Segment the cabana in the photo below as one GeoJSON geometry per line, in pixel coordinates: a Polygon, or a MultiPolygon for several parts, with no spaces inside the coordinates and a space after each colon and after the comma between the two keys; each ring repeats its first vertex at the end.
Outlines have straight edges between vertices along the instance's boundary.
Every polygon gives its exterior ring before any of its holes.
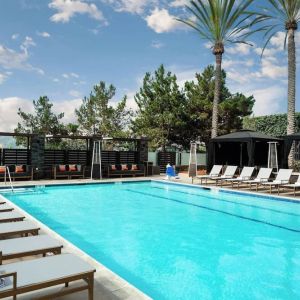
{"type": "Polygon", "coordinates": [[[249,130],[243,130],[238,132],[234,132],[226,135],[219,136],[210,140],[208,147],[208,162],[207,166],[209,170],[214,165],[236,165],[241,167],[246,166],[267,166],[268,162],[268,153],[269,147],[268,142],[278,142],[278,154],[279,166],[281,163],[281,154],[283,150],[283,140],[281,139],[266,135],[262,133],[249,130]]]}

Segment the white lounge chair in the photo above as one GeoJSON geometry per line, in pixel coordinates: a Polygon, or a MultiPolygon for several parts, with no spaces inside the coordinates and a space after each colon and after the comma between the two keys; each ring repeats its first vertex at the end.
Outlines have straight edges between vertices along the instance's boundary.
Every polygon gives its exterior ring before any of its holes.
{"type": "Polygon", "coordinates": [[[220,182],[222,187],[222,182],[226,180],[227,179],[233,178],[236,172],[237,168],[237,166],[227,166],[225,171],[223,175],[216,177],[212,177],[211,180],[214,180],[216,183],[217,186],[218,182],[220,182]]]}
{"type": "Polygon", "coordinates": [[[294,192],[294,196],[296,196],[296,191],[299,187],[300,189],[300,176],[298,176],[298,178],[296,182],[292,184],[287,184],[282,187],[291,188],[293,188],[294,192]]]}
{"type": "Polygon", "coordinates": [[[0,213],[0,223],[9,222],[23,221],[25,218],[24,216],[17,212],[2,212],[4,213],[0,213]]]}
{"type": "Polygon", "coordinates": [[[214,165],[211,170],[209,174],[200,176],[196,176],[196,177],[198,180],[199,178],[202,185],[202,180],[205,179],[206,184],[207,182],[207,180],[212,178],[213,177],[218,177],[220,174],[222,170],[223,166],[221,165],[214,165]]]}
{"type": "Polygon", "coordinates": [[[232,185],[233,188],[234,183],[237,183],[239,188],[239,184],[244,181],[252,179],[251,178],[255,168],[253,167],[243,167],[241,174],[238,177],[229,179],[225,179],[226,182],[230,182],[232,185]]]}
{"type": "Polygon", "coordinates": [[[88,290],[88,299],[93,300],[93,296],[94,276],[95,268],[91,266],[80,258],[72,254],[62,254],[31,260],[21,261],[0,266],[0,279],[2,279],[2,287],[0,287],[0,298],[11,297],[16,300],[18,295],[43,289],[54,286],[65,284],[66,288],[62,289],[43,298],[44,299],[55,299],[60,296],[65,295],[84,290],[88,290]],[[84,282],[82,285],[68,286],[69,282],[77,281],[80,280],[84,282]]]}
{"type": "Polygon", "coordinates": [[[8,212],[13,210],[15,209],[7,204],[3,204],[1,205],[0,206],[0,213],[4,212],[8,212]]]}
{"type": "Polygon", "coordinates": [[[40,235],[36,236],[32,236],[23,238],[16,238],[0,241],[0,266],[4,260],[18,258],[28,256],[42,254],[44,255],[49,252],[55,254],[60,254],[63,246],[60,242],[53,238],[47,235],[40,235]]]}
{"type": "Polygon", "coordinates": [[[291,169],[280,169],[275,179],[271,182],[262,182],[261,185],[270,187],[270,193],[272,193],[272,186],[277,187],[278,191],[278,195],[280,190],[280,186],[282,186],[289,183],[293,170],[291,169]]]}
{"type": "Polygon", "coordinates": [[[0,239],[2,239],[19,235],[24,236],[28,236],[29,234],[33,235],[37,235],[40,229],[37,225],[30,221],[24,221],[20,222],[0,223],[0,239]]]}
{"type": "Polygon", "coordinates": [[[251,179],[253,180],[248,180],[244,181],[244,183],[249,184],[250,189],[252,188],[252,184],[255,184],[256,186],[256,192],[258,189],[258,185],[262,183],[263,182],[268,182],[270,178],[272,172],[272,168],[260,168],[260,169],[256,177],[257,178],[251,179]]]}

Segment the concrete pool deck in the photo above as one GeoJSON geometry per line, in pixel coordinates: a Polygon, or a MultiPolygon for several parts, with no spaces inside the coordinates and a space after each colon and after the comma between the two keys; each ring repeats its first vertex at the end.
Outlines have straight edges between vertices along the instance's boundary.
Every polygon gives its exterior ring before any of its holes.
{"type": "MultiPolygon", "coordinates": [[[[38,223],[41,228],[41,233],[48,234],[62,242],[64,246],[63,252],[73,253],[82,258],[96,268],[94,292],[94,299],[113,300],[119,300],[123,299],[134,300],[152,299],[146,295],[104,266],[73,245],[56,233],[24,211],[11,203],[12,206],[14,206],[25,215],[28,220],[38,223]]],[[[162,180],[166,176],[162,175],[160,176],[146,177],[105,179],[100,182],[99,180],[82,179],[74,180],[51,180],[29,181],[17,181],[13,183],[16,188],[18,187],[52,185],[69,184],[110,183],[126,181],[162,180]]],[[[221,188],[235,191],[248,192],[258,195],[270,195],[267,190],[255,192],[255,189],[250,190],[242,186],[238,189],[236,188],[232,189],[230,185],[226,185],[221,188]]],[[[87,292],[84,291],[58,298],[64,300],[80,300],[87,299],[87,292]]],[[[51,289],[47,289],[40,292],[30,293],[20,296],[17,298],[27,300],[42,296],[47,293],[51,289]]],[[[173,180],[170,182],[185,184],[193,184],[190,178],[181,175],[179,180],[173,180]]],[[[293,197],[293,189],[281,193],[280,195],[294,201],[300,199],[299,197],[293,197]]],[[[215,184],[210,184],[208,185],[201,185],[204,187],[221,189],[218,185],[216,188],[215,184]]],[[[9,184],[0,183],[0,188],[9,187],[9,184]]],[[[200,186],[199,181],[195,179],[193,186],[200,186]]],[[[57,288],[52,288],[51,291],[63,288],[62,286],[57,288]]],[[[277,193],[273,193],[272,196],[277,197],[277,193]]],[[[35,257],[24,258],[27,259],[32,259],[35,257]]],[[[12,260],[5,262],[7,263],[12,262],[12,260]]],[[[0,201],[2,196],[0,194],[0,201]]],[[[13,261],[19,261],[19,259],[13,261]]]]}

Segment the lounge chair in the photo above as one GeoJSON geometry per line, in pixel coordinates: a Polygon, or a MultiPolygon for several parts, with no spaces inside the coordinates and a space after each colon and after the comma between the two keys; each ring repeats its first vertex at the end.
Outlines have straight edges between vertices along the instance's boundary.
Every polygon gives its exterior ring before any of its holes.
{"type": "Polygon", "coordinates": [[[62,244],[55,239],[47,235],[40,235],[38,236],[32,236],[24,238],[17,238],[0,241],[0,265],[2,265],[3,260],[18,258],[27,256],[43,254],[44,255],[49,252],[55,254],[61,254],[62,244]]]}
{"type": "Polygon", "coordinates": [[[2,204],[4,205],[0,205],[0,213],[4,212],[8,212],[14,210],[14,208],[6,204],[2,204]]]}
{"type": "Polygon", "coordinates": [[[271,182],[262,182],[261,185],[270,187],[270,193],[272,193],[272,186],[277,187],[278,193],[279,195],[280,190],[279,190],[281,185],[282,186],[288,184],[293,171],[292,169],[280,169],[275,179],[271,182]]]}
{"type": "Polygon", "coordinates": [[[223,166],[221,165],[214,165],[211,170],[209,174],[200,176],[196,176],[196,178],[200,180],[200,184],[202,184],[203,179],[205,179],[205,183],[207,184],[207,180],[212,178],[213,177],[218,177],[220,174],[222,170],[223,166]]]}
{"type": "Polygon", "coordinates": [[[20,222],[4,223],[0,224],[0,239],[2,239],[14,236],[19,236],[17,235],[24,236],[28,236],[29,234],[34,235],[38,235],[38,233],[40,229],[37,225],[30,221],[24,221],[20,222]]]}
{"type": "Polygon", "coordinates": [[[296,196],[296,191],[299,187],[300,189],[300,176],[298,176],[298,178],[296,182],[292,184],[287,184],[282,187],[291,188],[293,188],[294,192],[294,196],[296,196]]]}
{"type": "Polygon", "coordinates": [[[55,299],[60,296],[65,295],[84,290],[88,290],[88,299],[93,300],[94,275],[95,269],[80,258],[72,254],[62,254],[31,260],[21,261],[0,266],[0,279],[4,279],[3,285],[0,289],[0,298],[11,297],[16,300],[18,295],[43,289],[54,286],[65,284],[66,287],[52,294],[42,298],[43,299],[55,299]],[[84,284],[73,286],[68,286],[69,282],[77,281],[79,280],[86,282],[84,284]]]}
{"type": "Polygon", "coordinates": [[[255,184],[256,186],[256,192],[258,189],[258,185],[263,182],[268,182],[272,172],[272,168],[260,168],[260,169],[256,177],[257,178],[255,178],[251,180],[247,180],[242,183],[249,184],[251,190],[252,187],[252,184],[255,184]]]}
{"type": "Polygon", "coordinates": [[[217,183],[216,184],[217,186],[218,182],[220,182],[222,187],[223,180],[224,182],[227,179],[233,178],[237,169],[237,166],[227,166],[225,171],[223,175],[216,177],[209,178],[217,183]]]}
{"type": "Polygon", "coordinates": [[[4,213],[0,213],[0,223],[9,222],[23,221],[25,218],[24,216],[17,212],[2,212],[4,213]]]}
{"type": "Polygon", "coordinates": [[[234,183],[237,183],[239,188],[239,184],[244,181],[252,179],[251,178],[255,168],[253,167],[243,167],[241,174],[238,177],[229,179],[225,179],[226,182],[230,182],[232,185],[233,188],[234,183]]]}

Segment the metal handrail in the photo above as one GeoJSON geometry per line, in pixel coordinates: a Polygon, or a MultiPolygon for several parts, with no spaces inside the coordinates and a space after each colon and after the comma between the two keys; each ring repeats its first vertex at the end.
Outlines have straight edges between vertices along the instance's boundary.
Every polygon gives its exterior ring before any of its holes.
{"type": "Polygon", "coordinates": [[[9,167],[7,165],[5,173],[5,186],[6,184],[7,178],[6,180],[7,177],[7,173],[8,175],[8,176],[12,192],[14,192],[14,190],[11,178],[9,167]]]}

